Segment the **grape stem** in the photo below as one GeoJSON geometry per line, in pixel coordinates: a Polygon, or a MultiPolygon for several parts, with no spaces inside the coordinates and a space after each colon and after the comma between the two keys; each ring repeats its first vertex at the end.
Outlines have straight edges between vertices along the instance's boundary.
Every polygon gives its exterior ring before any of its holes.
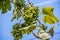
{"type": "Polygon", "coordinates": [[[32,7],[33,5],[32,1],[31,3],[30,0],[28,0],[29,5],[32,7]]]}
{"type": "Polygon", "coordinates": [[[32,33],[36,38],[41,39],[43,38],[41,38],[32,31],[32,33]]]}
{"type": "Polygon", "coordinates": [[[25,30],[33,26],[36,26],[36,24],[34,24],[29,26],[19,29],[21,30],[25,30]]]}

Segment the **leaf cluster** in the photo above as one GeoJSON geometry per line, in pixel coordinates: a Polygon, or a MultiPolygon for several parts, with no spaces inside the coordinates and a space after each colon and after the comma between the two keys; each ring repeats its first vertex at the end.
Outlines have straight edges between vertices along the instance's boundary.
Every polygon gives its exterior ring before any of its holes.
{"type": "Polygon", "coordinates": [[[21,25],[17,23],[13,26],[13,28],[12,32],[11,32],[14,38],[14,40],[17,40],[22,39],[24,33],[25,34],[29,34],[36,28],[36,24],[34,24],[30,26],[24,27],[26,26],[23,27],[22,25],[24,24],[21,25]]]}
{"type": "Polygon", "coordinates": [[[58,18],[55,16],[53,12],[54,8],[52,7],[44,7],[42,11],[44,15],[44,17],[42,18],[45,23],[54,24],[59,22],[58,18]]]}
{"type": "Polygon", "coordinates": [[[11,10],[11,6],[10,2],[11,4],[10,0],[4,0],[0,1],[0,10],[2,10],[2,14],[6,13],[8,10],[11,10]]]}

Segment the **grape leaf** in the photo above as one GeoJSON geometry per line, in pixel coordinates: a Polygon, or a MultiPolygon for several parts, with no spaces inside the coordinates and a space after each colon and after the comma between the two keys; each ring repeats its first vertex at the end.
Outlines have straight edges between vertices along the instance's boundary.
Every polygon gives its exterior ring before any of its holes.
{"type": "Polygon", "coordinates": [[[11,10],[10,0],[3,0],[1,1],[0,2],[0,10],[2,10],[2,14],[4,14],[9,10],[11,10]]]}
{"type": "Polygon", "coordinates": [[[44,7],[42,11],[43,13],[43,14],[51,16],[54,16],[53,12],[54,8],[52,7],[44,7]]]}
{"type": "Polygon", "coordinates": [[[59,20],[55,17],[49,16],[47,15],[43,17],[42,20],[47,23],[51,24],[58,23],[59,20]]]}

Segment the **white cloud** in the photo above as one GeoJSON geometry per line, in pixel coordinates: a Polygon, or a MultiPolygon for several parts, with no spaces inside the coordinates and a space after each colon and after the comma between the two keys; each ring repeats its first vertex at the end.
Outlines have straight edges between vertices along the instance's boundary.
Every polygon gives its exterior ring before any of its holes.
{"type": "Polygon", "coordinates": [[[56,2],[58,2],[58,0],[48,0],[50,1],[40,2],[39,4],[35,4],[36,6],[39,5],[37,6],[41,5],[44,5],[56,2]]]}

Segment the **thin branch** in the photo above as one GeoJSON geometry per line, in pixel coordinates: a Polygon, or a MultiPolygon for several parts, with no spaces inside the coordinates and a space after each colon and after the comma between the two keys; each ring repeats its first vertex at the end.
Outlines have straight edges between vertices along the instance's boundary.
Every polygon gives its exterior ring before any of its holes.
{"type": "Polygon", "coordinates": [[[24,14],[22,10],[23,9],[19,10],[20,15],[23,16],[24,16],[24,14]]]}
{"type": "Polygon", "coordinates": [[[32,26],[36,26],[36,24],[35,24],[28,26],[20,29],[20,30],[24,30],[30,28],[32,26]]]}
{"type": "Polygon", "coordinates": [[[40,25],[42,23],[40,21],[37,17],[37,21],[39,22],[40,25]]]}
{"type": "Polygon", "coordinates": [[[32,31],[32,33],[36,38],[41,39],[43,38],[41,38],[32,31]]]}
{"type": "Polygon", "coordinates": [[[28,2],[32,8],[33,5],[33,4],[34,3],[30,2],[30,0],[28,0],[28,2]]]}
{"type": "Polygon", "coordinates": [[[50,38],[49,34],[40,27],[38,27],[39,31],[39,34],[36,35],[32,30],[32,33],[36,38],[41,39],[44,37],[42,36],[47,36],[44,38],[50,38]],[[44,35],[45,34],[47,35],[44,35]]]}

